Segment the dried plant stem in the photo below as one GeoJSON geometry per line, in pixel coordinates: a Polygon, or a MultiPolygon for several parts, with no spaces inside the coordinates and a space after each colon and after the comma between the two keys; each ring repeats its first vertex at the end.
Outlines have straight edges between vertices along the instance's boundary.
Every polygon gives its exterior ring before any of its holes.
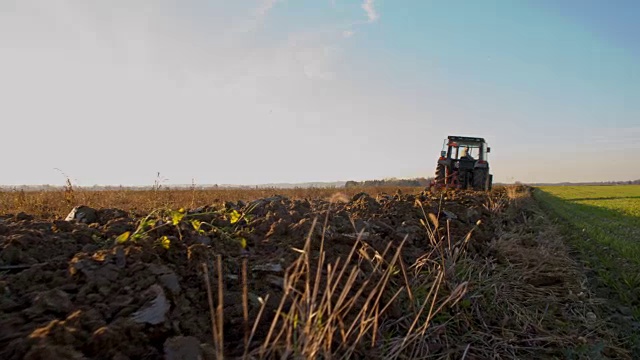
{"type": "Polygon", "coordinates": [[[244,337],[244,342],[245,350],[248,346],[249,336],[249,331],[250,331],[249,327],[248,310],[248,288],[247,269],[247,265],[248,261],[246,257],[242,261],[242,295],[243,315],[244,337]]]}
{"type": "Polygon", "coordinates": [[[218,349],[218,360],[222,360],[224,357],[224,345],[223,322],[223,308],[224,296],[222,266],[222,257],[218,253],[217,258],[218,287],[218,304],[217,308],[218,328],[218,333],[220,347],[219,345],[218,349]]]}
{"type": "Polygon", "coordinates": [[[210,316],[212,328],[212,335],[214,348],[217,355],[219,352],[218,348],[223,345],[218,342],[218,338],[215,312],[214,307],[213,297],[208,268],[207,263],[202,263],[203,272],[204,280],[206,286],[208,299],[208,303],[210,312],[210,316]]]}

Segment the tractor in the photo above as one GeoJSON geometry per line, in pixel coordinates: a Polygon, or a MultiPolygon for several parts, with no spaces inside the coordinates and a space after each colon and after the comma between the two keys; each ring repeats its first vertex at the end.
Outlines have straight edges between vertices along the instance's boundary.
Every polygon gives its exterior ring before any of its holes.
{"type": "Polygon", "coordinates": [[[484,139],[476,137],[449,136],[444,142],[442,151],[438,160],[434,179],[430,187],[440,188],[471,189],[481,191],[489,191],[492,187],[492,176],[489,172],[488,154],[490,149],[484,139]]]}

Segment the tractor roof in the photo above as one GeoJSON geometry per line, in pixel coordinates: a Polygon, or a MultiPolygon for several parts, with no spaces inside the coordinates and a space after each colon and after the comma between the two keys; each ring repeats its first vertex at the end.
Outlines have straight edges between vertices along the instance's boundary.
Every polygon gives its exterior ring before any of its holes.
{"type": "Polygon", "coordinates": [[[448,136],[449,141],[450,140],[457,141],[472,142],[476,142],[485,143],[485,142],[484,138],[475,137],[455,136],[448,136]]]}

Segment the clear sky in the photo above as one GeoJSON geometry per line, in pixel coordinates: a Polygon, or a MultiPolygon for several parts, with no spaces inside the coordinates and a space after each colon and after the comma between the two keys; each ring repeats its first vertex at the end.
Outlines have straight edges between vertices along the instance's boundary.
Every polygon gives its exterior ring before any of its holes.
{"type": "Polygon", "coordinates": [[[496,182],[543,182],[629,180],[640,178],[640,1],[633,0],[440,0],[184,0],[130,1],[1,0],[0,5],[0,152],[3,156],[0,184],[63,184],[59,168],[80,185],[108,184],[151,185],[158,171],[169,183],[234,184],[351,180],[432,176],[443,139],[449,134],[485,137],[492,148],[490,160],[496,182]]]}

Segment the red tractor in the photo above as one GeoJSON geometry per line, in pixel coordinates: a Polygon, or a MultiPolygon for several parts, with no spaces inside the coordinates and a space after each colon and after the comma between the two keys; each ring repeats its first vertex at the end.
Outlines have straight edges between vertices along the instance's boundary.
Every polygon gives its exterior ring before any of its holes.
{"type": "Polygon", "coordinates": [[[483,138],[456,136],[448,136],[444,143],[439,160],[438,161],[434,180],[431,185],[436,188],[471,189],[481,191],[489,191],[492,187],[492,176],[489,172],[488,154],[491,150],[483,138]]]}

